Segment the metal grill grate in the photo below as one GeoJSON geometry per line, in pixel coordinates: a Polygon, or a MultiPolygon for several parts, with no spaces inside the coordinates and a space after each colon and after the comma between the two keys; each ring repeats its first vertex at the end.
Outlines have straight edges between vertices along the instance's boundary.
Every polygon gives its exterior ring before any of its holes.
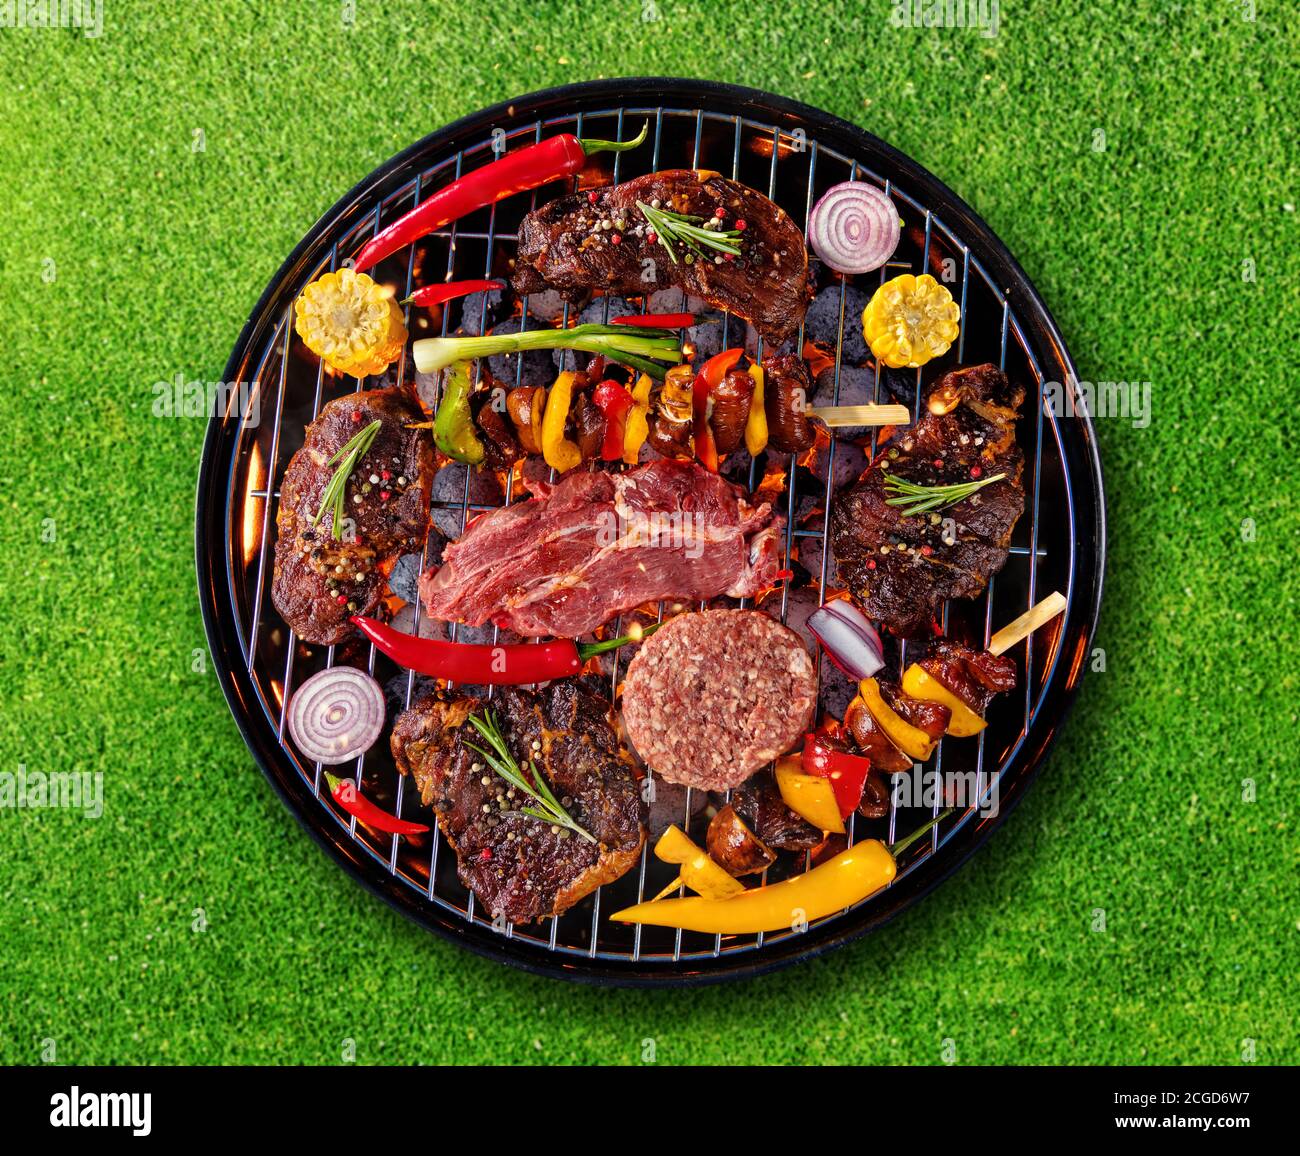
{"type": "MultiPolygon", "coordinates": [[[[275,784],[300,813],[314,808],[307,825],[358,873],[402,906],[444,930],[474,929],[472,946],[491,952],[490,936],[529,953],[512,961],[571,974],[588,961],[599,962],[605,975],[639,977],[792,957],[812,942],[834,942],[893,912],[887,892],[805,929],[763,935],[722,936],[611,924],[602,914],[653,894],[672,877],[645,849],[639,867],[555,920],[537,926],[492,925],[456,878],[453,855],[436,832],[422,846],[362,830],[322,794],[322,767],[302,762],[285,739],[285,704],[302,679],[343,657],[335,648],[304,647],[274,613],[269,597],[278,481],[307,424],[327,401],[350,390],[404,383],[414,372],[409,353],[380,381],[335,377],[306,352],[292,331],[292,301],[305,284],[354,253],[380,226],[495,154],[557,132],[621,139],[650,119],[652,148],[614,155],[605,176],[614,182],[664,167],[711,167],[765,192],[804,223],[820,191],[844,179],[872,180],[893,198],[905,220],[903,242],[878,281],[903,271],[944,273],[962,306],[958,354],[915,373],[915,413],[919,416],[923,387],[951,365],[994,360],[1028,391],[1018,436],[1026,455],[1027,514],[1017,527],[1008,562],[980,600],[944,607],[943,624],[986,642],[993,630],[1055,587],[1071,604],[1059,631],[1041,631],[1017,649],[1024,696],[994,703],[988,728],[974,741],[945,740],[934,757],[935,772],[974,771],[979,802],[947,820],[905,855],[892,889],[924,890],[954,863],[936,863],[949,842],[971,844],[993,820],[981,807],[1002,792],[1009,770],[1041,756],[1080,670],[1078,641],[1090,633],[1089,607],[1076,597],[1082,577],[1087,604],[1098,599],[1099,525],[1077,526],[1067,441],[1078,436],[1041,403],[1044,380],[1065,380],[1065,351],[1049,344],[1051,379],[1041,363],[1044,347],[968,239],[980,223],[961,217],[958,231],[937,214],[921,189],[889,168],[893,154],[857,155],[783,109],[767,123],[739,111],[719,112],[720,97],[693,108],[642,104],[605,108],[574,96],[565,112],[522,120],[514,107],[483,115],[460,149],[435,137],[393,163],[381,193],[343,201],[288,263],[246,329],[227,379],[258,383],[261,421],[245,428],[233,411],[213,424],[228,444],[229,471],[210,485],[217,508],[205,510],[200,490],[200,580],[205,581],[204,525],[227,546],[204,591],[209,630],[229,636],[226,688],[237,717],[275,784]],[[273,735],[264,755],[250,730],[273,735]],[[873,921],[853,918],[874,905],[882,912],[873,921]],[[1074,653],[1059,671],[1072,631],[1074,653]],[[1044,479],[1054,505],[1044,515],[1044,479]],[[1053,717],[1034,725],[1050,701],[1053,717]]],[[[502,274],[520,217],[539,200],[535,192],[473,215],[380,265],[376,277],[405,283],[406,297],[418,282],[502,274]]],[[[823,448],[825,479],[792,458],[785,461],[786,568],[796,559],[820,601],[832,572],[826,542],[837,455],[848,452],[833,441],[823,448]]],[[[381,741],[352,768],[365,790],[407,818],[419,814],[381,741]]],[[[848,838],[899,838],[941,810],[937,798],[930,805],[892,807],[886,820],[851,819],[848,838]]],[[[460,521],[497,504],[474,499],[472,471],[466,470],[459,501],[435,498],[435,505],[460,521]]],[[[859,324],[846,308],[848,284],[840,280],[833,386],[838,402],[846,327],[859,324]]],[[[387,683],[398,670],[371,647],[347,658],[387,683]]],[[[745,323],[724,316],[723,348],[739,343],[745,323]]],[[[799,592],[784,582],[779,595],[782,622],[799,592]]],[[[612,652],[611,697],[619,679],[620,652],[612,652]]],[[[403,702],[410,705],[417,679],[407,671],[403,702]]],[[[763,479],[755,460],[748,471],[751,490],[763,479]]],[[[876,364],[876,400],[881,400],[881,367],[876,364]]],[[[1039,306],[1030,289],[1025,311],[1039,306]]],[[[514,497],[511,474],[503,500],[514,497]]],[[[529,325],[527,299],[519,318],[529,325]]],[[[478,327],[488,321],[484,299],[478,327]]]]}

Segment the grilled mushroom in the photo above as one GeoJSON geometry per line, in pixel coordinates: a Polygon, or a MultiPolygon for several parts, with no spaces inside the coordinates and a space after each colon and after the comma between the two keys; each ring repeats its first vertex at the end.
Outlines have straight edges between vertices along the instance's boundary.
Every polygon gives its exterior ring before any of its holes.
{"type": "Polygon", "coordinates": [[[855,697],[847,709],[844,720],[844,728],[860,752],[870,758],[873,769],[888,773],[896,773],[909,770],[912,765],[912,758],[899,750],[879,726],[861,698],[855,697]]]}
{"type": "Polygon", "coordinates": [[[762,872],[776,860],[776,854],[754,834],[732,806],[728,804],[716,813],[709,826],[706,837],[708,855],[733,877],[762,872]]]}
{"type": "Polygon", "coordinates": [[[545,404],[545,388],[522,386],[511,390],[506,399],[507,412],[514,426],[518,440],[527,454],[540,454],[542,450],[540,439],[540,427],[545,404]]]}
{"type": "Polygon", "coordinates": [[[869,773],[866,778],[862,796],[857,810],[859,814],[868,819],[883,818],[889,812],[889,792],[880,775],[869,773]]]}
{"type": "Polygon", "coordinates": [[[692,458],[694,454],[692,434],[693,420],[693,371],[690,366],[677,366],[668,372],[660,391],[657,409],[648,439],[652,447],[665,457],[692,458]]]}

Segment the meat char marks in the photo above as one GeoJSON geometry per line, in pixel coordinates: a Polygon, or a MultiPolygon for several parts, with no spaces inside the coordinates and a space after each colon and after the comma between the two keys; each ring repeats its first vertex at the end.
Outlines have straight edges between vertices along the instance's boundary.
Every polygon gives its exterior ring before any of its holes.
{"type": "Polygon", "coordinates": [[[574,301],[584,301],[594,289],[621,296],[640,296],[661,288],[676,287],[747,320],[769,341],[778,346],[797,331],[809,303],[808,256],[802,232],[782,209],[757,191],[714,174],[691,170],[665,170],[620,184],[559,198],[526,215],[520,227],[513,286],[520,296],[552,288],[574,301]],[[721,208],[727,230],[739,219],[744,221],[740,257],[715,263],[713,249],[696,256],[677,244],[675,262],[661,242],[648,239],[651,230],[637,202],[708,220],[721,208]]]}
{"type": "Polygon", "coordinates": [[[351,632],[350,615],[369,615],[387,591],[387,575],[399,554],[421,551],[428,532],[433,456],[427,435],[406,425],[426,419],[413,394],[403,387],[353,393],[328,403],[307,427],[304,444],[291,458],[281,485],[271,600],[280,614],[303,641],[325,645],[341,642],[351,632]],[[378,419],[382,424],[367,453],[357,462],[346,483],[344,504],[352,524],[335,537],[331,510],[312,524],[337,465],[330,461],[354,436],[378,419]],[[383,486],[367,482],[371,474],[381,478],[383,486]]]}
{"type": "Polygon", "coordinates": [[[927,412],[916,425],[902,430],[883,448],[862,479],[835,499],[831,519],[831,541],[840,576],[867,613],[901,638],[925,633],[945,599],[977,596],[1006,562],[1012,530],[1025,508],[1022,484],[1023,456],[1015,440],[1015,424],[1024,395],[995,367],[988,364],[952,371],[937,382],[929,394],[927,412]],[[924,486],[953,485],[1000,474],[1006,474],[953,506],[908,517],[886,500],[893,496],[884,483],[890,474],[924,486]]]}
{"type": "Polygon", "coordinates": [[[1006,655],[994,655],[987,651],[973,649],[959,642],[939,637],[928,648],[927,656],[920,661],[920,666],[979,715],[984,716],[995,695],[1014,691],[1016,684],[1016,668],[1014,660],[1006,655]]]}
{"type": "Polygon", "coordinates": [[[478,625],[491,621],[524,636],[579,637],[623,611],[662,598],[705,600],[722,595],[748,597],[772,584],[780,567],[778,539],[782,524],[767,504],[750,505],[743,490],[693,462],[660,460],[623,472],[572,473],[554,486],[534,482],[535,497],[485,514],[444,551],[442,566],[421,576],[421,596],[432,618],[478,625]]]}
{"type": "Polygon", "coordinates": [[[489,703],[467,696],[428,695],[398,717],[390,742],[399,771],[412,774],[424,804],[434,809],[441,832],[456,851],[459,877],[494,918],[502,916],[513,922],[528,922],[562,913],[598,887],[623,875],[638,859],[645,836],[645,810],[633,766],[608,721],[607,704],[568,679],[534,693],[506,687],[489,703]],[[468,719],[472,713],[481,717],[491,707],[511,752],[522,768],[531,759],[569,815],[595,842],[522,812],[535,803],[490,770],[482,756],[467,744],[489,749],[468,719]]]}

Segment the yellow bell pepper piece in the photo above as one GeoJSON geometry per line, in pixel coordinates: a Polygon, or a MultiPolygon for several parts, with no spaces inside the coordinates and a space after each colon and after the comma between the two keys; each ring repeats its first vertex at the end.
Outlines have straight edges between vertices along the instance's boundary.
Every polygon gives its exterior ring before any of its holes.
{"type": "Polygon", "coordinates": [[[948,707],[951,713],[947,733],[956,737],[968,737],[976,735],[986,727],[986,721],[956,695],[916,663],[909,665],[903,676],[902,688],[905,693],[918,700],[934,702],[948,707]]]}
{"type": "Polygon", "coordinates": [[[763,451],[768,443],[769,433],[765,410],[765,372],[760,364],[752,364],[748,371],[755,383],[744,433],[746,447],[751,456],[756,456],[763,451]]]}
{"type": "Polygon", "coordinates": [[[786,929],[830,915],[855,904],[887,885],[896,875],[896,862],[889,849],[878,840],[862,841],[802,875],[781,882],[749,890],[731,898],[715,900],[697,896],[649,901],[612,914],[614,921],[661,926],[721,934],[756,933],[786,929]]]}
{"type": "Polygon", "coordinates": [[[832,784],[828,778],[803,773],[799,759],[786,758],[778,761],[775,772],[776,781],[783,800],[788,807],[820,830],[843,834],[845,830],[832,784]]]}
{"type": "Polygon", "coordinates": [[[918,367],[947,352],[959,332],[960,310],[948,289],[928,274],[903,274],[886,282],[877,289],[863,313],[863,333],[872,353],[886,365],[895,368],[918,367]]]}
{"type": "Polygon", "coordinates": [[[723,899],[744,891],[744,885],[730,875],[715,862],[676,825],[670,825],[655,845],[654,853],[661,861],[681,865],[681,872],[677,879],[661,892],[657,899],[669,894],[683,884],[700,895],[710,899],[723,899]]]}
{"type": "Polygon", "coordinates": [[[932,754],[936,743],[927,733],[909,723],[895,712],[883,698],[877,681],[874,677],[860,681],[859,690],[861,699],[877,724],[890,740],[902,751],[918,762],[923,762],[932,754]]]}
{"type": "Polygon", "coordinates": [[[650,403],[650,398],[653,382],[649,375],[642,374],[631,391],[634,403],[625,416],[623,462],[632,466],[638,463],[640,450],[649,433],[648,418],[650,403]]]}
{"type": "Polygon", "coordinates": [[[346,268],[323,275],[308,285],[294,303],[295,329],[308,348],[333,368],[360,378],[380,372],[400,356],[407,338],[402,312],[389,288],[377,284],[368,275],[346,268]]]}
{"type": "Polygon", "coordinates": [[[574,372],[562,372],[549,391],[542,423],[542,449],[545,462],[560,473],[565,472],[581,464],[581,451],[576,443],[564,437],[564,430],[570,407],[575,376],[574,372]]]}

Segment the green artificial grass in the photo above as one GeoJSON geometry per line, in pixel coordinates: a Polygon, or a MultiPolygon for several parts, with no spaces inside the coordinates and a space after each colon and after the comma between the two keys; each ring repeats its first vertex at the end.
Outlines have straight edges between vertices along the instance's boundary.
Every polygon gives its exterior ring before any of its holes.
{"type": "Polygon", "coordinates": [[[1260,1062],[1300,1061],[1294,992],[1300,919],[1295,816],[1298,491],[1295,479],[1296,107],[1300,28],[1286,4],[1260,0],[1253,22],[1239,3],[1076,5],[1002,0],[997,38],[966,29],[891,27],[893,5],[659,1],[648,23],[641,3],[357,4],[352,28],[338,3],[105,3],[102,35],[0,28],[0,329],[5,350],[1,410],[0,770],[103,772],[104,815],[0,810],[0,1061],[57,1062],[338,1062],[349,1038],[361,1063],[515,1061],[639,1063],[650,1038],[659,1063],[826,1062],[941,1063],[949,1039],[958,1063],[1241,1062],[1246,1039],[1260,1062]],[[1107,670],[1091,676],[1050,764],[1015,815],[961,873],[886,930],[819,961],[749,983],[694,991],[595,991],[522,975],[436,940],[352,884],[305,836],[252,765],[211,673],[192,669],[204,645],[193,572],[192,508],[203,421],[152,417],[153,383],[176,378],[218,381],[241,325],[273,271],[323,210],[371,169],[436,126],[511,95],[600,75],[698,75],[771,89],[854,120],[925,164],[977,208],[1025,266],[1059,320],[1084,379],[1152,382],[1152,424],[1100,421],[1111,530],[1108,587],[1098,638],[1107,670]]]}

